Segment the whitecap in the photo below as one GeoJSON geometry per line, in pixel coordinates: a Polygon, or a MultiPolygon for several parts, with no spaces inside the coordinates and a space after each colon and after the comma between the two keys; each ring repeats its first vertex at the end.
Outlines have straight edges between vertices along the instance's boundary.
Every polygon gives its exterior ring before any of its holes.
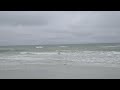
{"type": "Polygon", "coordinates": [[[41,46],[37,46],[39,47],[35,47],[38,48],[44,48],[41,46]]]}
{"type": "Polygon", "coordinates": [[[54,52],[34,52],[31,54],[40,55],[46,55],[57,54],[54,52]]]}
{"type": "Polygon", "coordinates": [[[56,52],[20,52],[20,54],[27,55],[25,54],[37,55],[45,55],[56,54],[56,52]]]}
{"type": "Polygon", "coordinates": [[[20,52],[20,54],[29,54],[29,52],[20,52]]]}
{"type": "Polygon", "coordinates": [[[68,47],[66,46],[58,46],[61,47],[68,47]]]}
{"type": "Polygon", "coordinates": [[[111,48],[114,47],[118,47],[120,46],[101,46],[106,48],[106,47],[110,48],[109,47],[111,48]]]}

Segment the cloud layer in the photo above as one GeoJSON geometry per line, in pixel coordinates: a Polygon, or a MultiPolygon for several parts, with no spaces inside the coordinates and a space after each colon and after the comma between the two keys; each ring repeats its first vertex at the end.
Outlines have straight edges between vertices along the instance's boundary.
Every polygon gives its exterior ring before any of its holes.
{"type": "Polygon", "coordinates": [[[116,42],[120,42],[120,12],[118,11],[0,11],[0,45],[14,45],[23,44],[21,45],[28,44],[45,44],[72,43],[101,43],[108,42],[112,43],[116,42]]]}

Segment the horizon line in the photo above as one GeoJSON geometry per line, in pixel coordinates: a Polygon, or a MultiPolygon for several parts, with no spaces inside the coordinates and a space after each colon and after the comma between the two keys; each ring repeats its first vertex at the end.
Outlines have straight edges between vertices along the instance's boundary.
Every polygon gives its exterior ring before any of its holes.
{"type": "Polygon", "coordinates": [[[72,44],[70,45],[74,44],[72,45],[79,44],[120,44],[120,42],[116,42],[112,43],[113,42],[103,43],[105,42],[101,43],[102,42],[98,43],[100,42],[96,43],[69,43],[57,44],[33,44],[35,45],[31,44],[22,44],[10,45],[0,45],[1,46],[33,46],[37,45],[35,46],[48,45],[69,45],[72,44]]]}

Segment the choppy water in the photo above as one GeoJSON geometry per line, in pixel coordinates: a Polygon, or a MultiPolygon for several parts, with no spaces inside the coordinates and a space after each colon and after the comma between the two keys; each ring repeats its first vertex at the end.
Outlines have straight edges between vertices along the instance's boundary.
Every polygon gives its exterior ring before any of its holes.
{"type": "Polygon", "coordinates": [[[70,64],[74,63],[81,64],[85,63],[90,64],[110,64],[119,65],[120,63],[120,44],[78,44],[72,45],[72,44],[70,45],[46,45],[22,46],[0,46],[0,65],[9,64],[70,64]]]}

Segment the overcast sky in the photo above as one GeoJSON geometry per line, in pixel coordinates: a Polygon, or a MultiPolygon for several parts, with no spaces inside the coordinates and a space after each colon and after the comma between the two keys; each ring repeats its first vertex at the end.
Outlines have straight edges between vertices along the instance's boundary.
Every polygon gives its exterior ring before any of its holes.
{"type": "Polygon", "coordinates": [[[120,11],[0,11],[0,45],[11,45],[38,44],[53,44],[80,43],[109,43],[120,42],[120,11]]]}

